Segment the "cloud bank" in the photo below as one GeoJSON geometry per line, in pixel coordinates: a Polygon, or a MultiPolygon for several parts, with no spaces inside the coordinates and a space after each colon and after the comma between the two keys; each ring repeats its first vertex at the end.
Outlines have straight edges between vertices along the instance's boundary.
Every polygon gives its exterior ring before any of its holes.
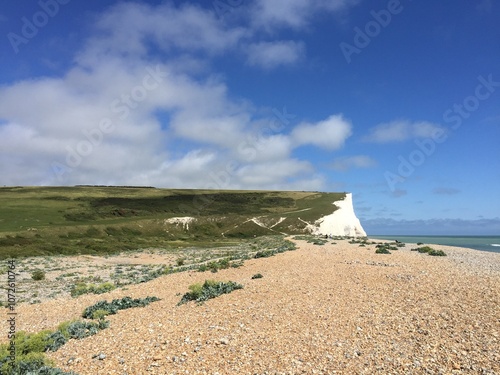
{"type": "Polygon", "coordinates": [[[364,138],[364,142],[377,143],[381,144],[388,143],[403,142],[411,139],[428,138],[433,138],[437,132],[442,132],[445,130],[440,126],[426,121],[414,122],[406,120],[398,120],[392,122],[380,124],[371,129],[369,133],[364,138]]]}
{"type": "Polygon", "coordinates": [[[294,150],[305,145],[333,151],[341,148],[352,133],[352,124],[338,113],[314,122],[302,123],[283,108],[275,108],[270,115],[262,116],[262,110],[243,100],[232,98],[222,76],[212,68],[212,62],[220,56],[229,53],[251,67],[268,70],[298,64],[305,53],[305,45],[301,41],[273,40],[269,33],[281,28],[299,29],[307,27],[313,14],[320,12],[336,12],[356,2],[336,1],[275,1],[257,1],[251,6],[246,19],[235,27],[221,21],[213,11],[191,4],[184,4],[176,7],[169,3],[154,6],[138,3],[119,3],[95,18],[95,26],[85,43],[75,54],[73,65],[57,77],[39,77],[0,87],[0,163],[3,185],[33,185],[112,184],[202,188],[295,189],[321,190],[325,187],[324,180],[309,161],[293,157],[294,150]]]}

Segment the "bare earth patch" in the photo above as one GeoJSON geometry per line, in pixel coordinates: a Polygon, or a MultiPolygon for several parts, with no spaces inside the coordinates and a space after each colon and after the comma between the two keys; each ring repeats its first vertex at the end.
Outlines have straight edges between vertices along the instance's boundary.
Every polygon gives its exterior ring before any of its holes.
{"type": "MultiPolygon", "coordinates": [[[[33,332],[55,327],[62,321],[79,318],[84,308],[100,300],[129,296],[136,298],[156,296],[162,299],[143,308],[124,310],[109,317],[110,327],[89,338],[70,341],[56,352],[48,354],[61,369],[82,374],[391,374],[500,374],[500,254],[441,246],[432,247],[446,251],[448,257],[434,257],[410,251],[411,244],[391,254],[375,254],[375,244],[364,247],[341,240],[320,246],[296,240],[300,249],[268,258],[247,260],[242,268],[221,270],[217,273],[186,272],[163,276],[147,283],[132,285],[101,295],[57,298],[33,305],[23,303],[17,307],[17,329],[33,332]],[[229,280],[245,285],[243,289],[208,301],[201,305],[191,303],[177,306],[182,294],[188,290],[189,285],[206,279],[229,280]],[[251,279],[259,272],[264,278],[251,279]]],[[[0,309],[0,320],[7,321],[7,309],[0,309]]],[[[141,262],[154,262],[156,258],[145,255],[141,262]]],[[[98,259],[92,259],[90,266],[100,264],[98,259]]]]}

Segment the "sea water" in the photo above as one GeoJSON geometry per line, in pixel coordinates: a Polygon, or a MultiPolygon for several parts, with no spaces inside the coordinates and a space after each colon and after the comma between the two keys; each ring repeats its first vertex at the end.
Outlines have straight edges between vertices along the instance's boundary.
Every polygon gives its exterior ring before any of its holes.
{"type": "Polygon", "coordinates": [[[500,236],[404,236],[398,235],[394,236],[390,235],[368,235],[369,238],[377,239],[396,240],[406,243],[415,243],[434,244],[452,246],[468,248],[485,251],[496,252],[500,253],[500,236]]]}

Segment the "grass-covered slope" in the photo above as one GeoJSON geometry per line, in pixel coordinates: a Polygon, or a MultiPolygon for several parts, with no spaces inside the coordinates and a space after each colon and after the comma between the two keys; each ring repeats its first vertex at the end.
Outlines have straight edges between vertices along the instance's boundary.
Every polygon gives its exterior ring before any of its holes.
{"type": "Polygon", "coordinates": [[[170,246],[209,245],[217,246],[235,239],[282,233],[302,233],[306,225],[303,221],[311,222],[334,211],[335,207],[332,203],[344,197],[345,193],[251,191],[180,190],[129,187],[8,187],[0,188],[0,258],[33,255],[66,254],[101,254],[138,248],[170,246]],[[168,219],[176,217],[191,217],[195,219],[187,223],[169,223],[168,219]]]}

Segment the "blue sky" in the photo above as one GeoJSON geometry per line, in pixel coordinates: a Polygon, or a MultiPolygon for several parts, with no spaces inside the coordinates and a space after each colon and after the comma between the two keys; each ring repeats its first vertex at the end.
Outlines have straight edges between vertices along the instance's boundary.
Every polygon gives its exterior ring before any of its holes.
{"type": "Polygon", "coordinates": [[[29,2],[8,2],[0,7],[0,185],[68,185],[81,184],[140,185],[176,188],[190,188],[352,191],[356,212],[368,234],[500,234],[500,12],[500,4],[494,0],[425,2],[421,1],[312,0],[114,1],[41,0],[29,2]]]}

